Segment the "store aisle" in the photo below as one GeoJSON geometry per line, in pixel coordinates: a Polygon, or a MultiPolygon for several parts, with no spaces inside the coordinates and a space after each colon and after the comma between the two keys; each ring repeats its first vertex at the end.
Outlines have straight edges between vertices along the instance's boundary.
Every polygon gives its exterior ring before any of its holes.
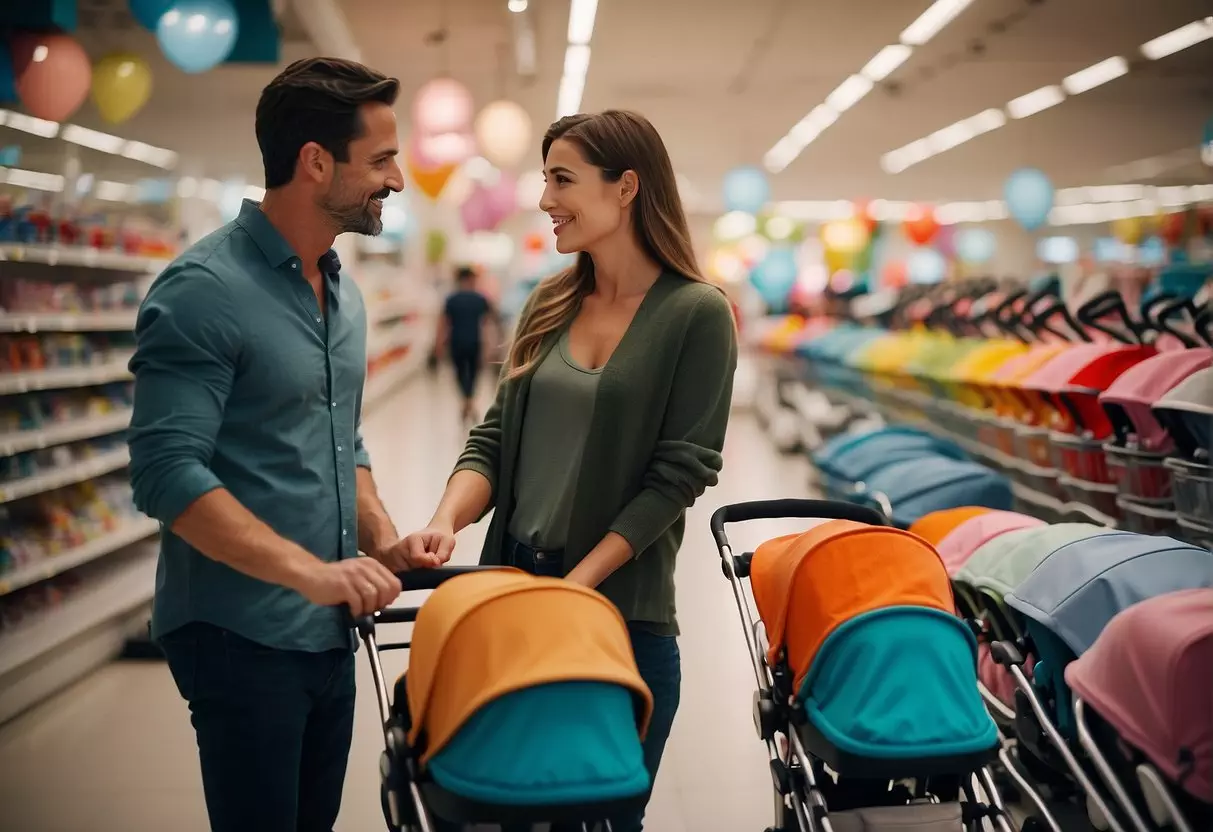
{"type": "MultiPolygon", "coordinates": [[[[207,827],[189,715],[162,664],[115,663],[0,729],[0,804],[5,828],[33,832],[64,832],[93,828],[123,832],[203,832],[207,827]]],[[[725,452],[726,466],[721,482],[691,512],[677,574],[683,662],[682,701],[645,827],[654,832],[729,832],[762,828],[772,820],[772,801],[765,752],[754,733],[751,716],[752,677],[731,592],[720,571],[707,525],[711,512],[723,502],[806,495],[806,470],[799,461],[777,456],[750,417],[739,413],[733,420],[725,452]]],[[[401,530],[426,523],[464,438],[452,379],[423,376],[380,404],[363,425],[383,499],[401,530]]],[[[339,832],[367,832],[383,828],[379,805],[377,763],[382,742],[369,669],[360,653],[358,717],[339,832]]],[[[739,526],[729,532],[739,551],[796,526],[786,521],[739,526]]],[[[453,560],[467,563],[476,559],[485,529],[475,526],[462,534],[453,560]]],[[[388,653],[385,670],[393,679],[404,666],[405,655],[388,653]]]]}

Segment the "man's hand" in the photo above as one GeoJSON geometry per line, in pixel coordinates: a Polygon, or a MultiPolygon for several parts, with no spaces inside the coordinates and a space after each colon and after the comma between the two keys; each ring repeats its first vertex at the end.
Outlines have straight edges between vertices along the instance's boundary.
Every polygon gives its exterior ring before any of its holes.
{"type": "Polygon", "coordinates": [[[347,605],[355,618],[376,612],[390,605],[402,592],[401,582],[389,569],[376,560],[369,557],[357,557],[333,562],[318,561],[316,566],[307,571],[297,590],[314,604],[325,606],[347,605]]]}
{"type": "Polygon", "coordinates": [[[408,535],[380,553],[378,557],[381,563],[394,571],[402,571],[421,568],[435,568],[443,565],[449,560],[455,546],[455,534],[452,527],[443,525],[431,525],[425,529],[408,535]]]}

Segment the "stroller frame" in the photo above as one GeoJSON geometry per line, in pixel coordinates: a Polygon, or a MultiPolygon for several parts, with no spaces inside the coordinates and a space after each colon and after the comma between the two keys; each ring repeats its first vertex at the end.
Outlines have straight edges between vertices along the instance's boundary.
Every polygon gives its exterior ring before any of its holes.
{"type": "MultiPolygon", "coordinates": [[[[772,668],[765,659],[765,633],[761,621],[751,609],[742,581],[749,577],[753,553],[734,555],[724,529],[726,524],[765,519],[797,518],[850,520],[876,526],[889,525],[879,512],[852,503],[799,499],[785,499],[725,505],[711,517],[711,529],[721,560],[722,570],[733,591],[757,685],[753,700],[755,729],[766,746],[774,791],[775,824],[765,832],[833,832],[823,786],[831,779],[830,770],[849,769],[847,777],[892,781],[906,779],[908,764],[899,761],[888,764],[851,757],[843,752],[819,756],[824,745],[801,709],[795,706],[791,669],[782,661],[772,668]],[[819,753],[809,753],[809,745],[819,753]]],[[[942,760],[935,770],[917,770],[913,776],[920,791],[924,791],[924,780],[934,776],[956,776],[966,801],[961,803],[963,825],[969,829],[982,828],[988,819],[999,832],[1012,832],[1013,828],[986,760],[942,760]]],[[[995,750],[985,757],[995,758],[995,750]]]]}
{"type": "MultiPolygon", "coordinates": [[[[384,749],[380,758],[381,801],[388,832],[442,832],[462,828],[468,824],[506,824],[531,825],[552,822],[580,824],[582,832],[611,832],[610,815],[635,807],[636,799],[597,805],[528,806],[512,807],[490,806],[460,797],[439,787],[419,766],[420,751],[407,742],[410,715],[394,708],[381,662],[381,653],[390,650],[408,650],[411,642],[378,643],[376,626],[414,623],[420,610],[419,606],[391,607],[351,621],[368,654],[384,738],[384,749]],[[435,821],[430,806],[439,809],[439,814],[455,814],[459,819],[435,821]]],[[[460,565],[415,570],[397,574],[404,592],[433,590],[449,579],[470,573],[503,568],[498,566],[460,565]]]]}

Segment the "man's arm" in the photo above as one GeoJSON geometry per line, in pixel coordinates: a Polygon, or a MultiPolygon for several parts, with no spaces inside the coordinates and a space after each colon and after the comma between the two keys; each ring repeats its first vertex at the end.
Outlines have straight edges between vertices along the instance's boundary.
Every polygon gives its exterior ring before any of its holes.
{"type": "Polygon", "coordinates": [[[391,595],[394,577],[380,566],[378,572],[360,564],[333,569],[297,544],[282,537],[238,502],[209,467],[240,357],[242,343],[233,304],[225,286],[209,271],[197,265],[170,270],[155,283],[139,313],[136,328],[137,347],[129,367],[135,378],[134,410],[128,435],[131,479],[136,507],[163,524],[204,555],[252,577],[293,589],[319,604],[349,603],[356,615],[391,595]]]}
{"type": "Polygon", "coordinates": [[[359,464],[356,470],[358,539],[360,551],[378,559],[386,549],[397,541],[399,536],[379,496],[370,467],[359,464]]]}

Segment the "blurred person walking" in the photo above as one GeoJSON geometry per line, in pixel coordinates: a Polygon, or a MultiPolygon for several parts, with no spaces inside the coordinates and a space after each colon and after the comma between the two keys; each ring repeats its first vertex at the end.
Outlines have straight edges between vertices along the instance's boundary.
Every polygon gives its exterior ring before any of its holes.
{"type": "MultiPolygon", "coordinates": [[[[680,700],[681,672],[674,584],[675,560],[683,539],[686,509],[719,479],[738,348],[733,312],[724,294],[700,276],[669,156],[658,133],[644,117],[621,110],[564,117],[550,127],[542,142],[546,186],[539,207],[551,216],[558,252],[579,252],[574,266],[542,282],[526,301],[492,407],[470,435],[429,526],[404,538],[412,557],[449,558],[457,532],[493,511],[481,560],[596,587],[625,617],[639,673],[653,694],[654,710],[643,748],[646,767],[655,779],[680,700]]],[[[610,820],[615,832],[641,832],[642,813],[610,820]]]]}
{"type": "Polygon", "coordinates": [[[439,322],[435,351],[437,355],[448,353],[463,401],[461,416],[465,422],[474,419],[474,399],[476,387],[485,355],[484,333],[485,323],[496,320],[492,305],[484,294],[477,289],[477,277],[475,271],[467,267],[461,267],[456,271],[455,290],[446,298],[439,322]]]}
{"type": "MultiPolygon", "coordinates": [[[[331,248],[338,233],[379,234],[383,198],[403,188],[394,106],[399,81],[352,61],[313,57],[292,64],[262,90],[254,125],[265,169],[266,195],[261,203],[245,200],[237,217],[181,254],[156,279],[138,313],[136,351],[129,365],[135,377],[134,411],[128,436],[135,504],[162,524],[151,631],[192,714],[211,829],[217,832],[330,832],[338,816],[352,735],[355,700],[354,638],[344,616],[368,614],[389,605],[402,590],[397,576],[382,563],[399,537],[376,492],[360,430],[367,325],[363,298],[331,248]]],[[[437,557],[410,558],[392,554],[392,570],[438,564],[437,557]]]]}

